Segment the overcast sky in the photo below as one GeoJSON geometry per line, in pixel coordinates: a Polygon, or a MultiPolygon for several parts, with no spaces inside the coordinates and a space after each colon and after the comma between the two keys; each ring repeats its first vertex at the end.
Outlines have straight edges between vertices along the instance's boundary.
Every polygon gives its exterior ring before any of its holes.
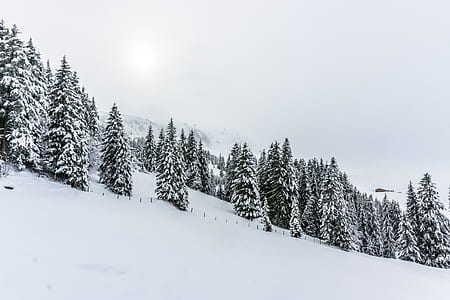
{"type": "Polygon", "coordinates": [[[288,1],[240,0],[215,1],[209,0],[122,1],[0,0],[1,14],[8,26],[15,22],[23,32],[23,38],[32,37],[45,58],[50,58],[53,67],[58,67],[60,58],[65,54],[92,96],[96,97],[99,107],[106,111],[115,100],[122,112],[165,122],[169,116],[208,129],[230,128],[261,145],[267,145],[274,139],[290,137],[294,153],[302,157],[322,156],[326,158],[336,156],[343,167],[351,172],[355,181],[368,185],[384,184],[404,187],[409,179],[417,180],[426,170],[434,171],[443,191],[450,182],[450,132],[450,3],[446,1],[384,0],[372,1],[350,0],[305,0],[288,1]]]}

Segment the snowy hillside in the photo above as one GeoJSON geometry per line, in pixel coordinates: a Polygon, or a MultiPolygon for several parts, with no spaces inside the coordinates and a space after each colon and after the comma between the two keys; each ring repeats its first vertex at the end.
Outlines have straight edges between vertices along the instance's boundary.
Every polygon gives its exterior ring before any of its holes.
{"type": "Polygon", "coordinates": [[[356,253],[348,253],[306,240],[294,239],[280,233],[267,233],[256,229],[257,223],[245,221],[235,216],[229,204],[197,192],[189,191],[193,212],[180,212],[165,202],[150,200],[154,196],[155,176],[138,173],[134,174],[135,192],[131,200],[116,196],[104,190],[102,185],[91,183],[91,192],[85,193],[23,171],[0,180],[0,299],[67,300],[94,299],[122,300],[173,299],[259,299],[364,299],[368,300],[389,299],[449,299],[450,270],[435,269],[401,261],[378,258],[356,253]],[[14,190],[3,189],[4,185],[13,186],[14,190]]]}
{"type": "MultiPolygon", "coordinates": [[[[218,130],[201,130],[192,125],[185,123],[175,123],[176,126],[180,131],[182,127],[187,134],[193,128],[197,139],[201,139],[207,149],[208,149],[213,153],[217,155],[221,153],[223,155],[227,154],[235,142],[241,143],[248,140],[243,138],[237,133],[232,132],[226,129],[218,130]]],[[[135,116],[126,115],[122,115],[124,127],[128,135],[133,138],[145,137],[147,135],[149,126],[151,124],[153,128],[155,136],[157,137],[161,129],[167,125],[154,122],[148,119],[135,116]]],[[[99,112],[101,124],[105,124],[109,114],[105,112],[99,112]]]]}

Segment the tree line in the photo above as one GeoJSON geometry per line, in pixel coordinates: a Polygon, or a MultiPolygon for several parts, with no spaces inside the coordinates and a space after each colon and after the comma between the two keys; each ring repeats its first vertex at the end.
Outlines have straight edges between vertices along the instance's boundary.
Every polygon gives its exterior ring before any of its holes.
{"type": "Polygon", "coordinates": [[[353,250],[376,256],[401,259],[441,268],[450,268],[450,244],[449,221],[442,213],[443,208],[430,175],[425,174],[416,191],[411,183],[408,188],[407,210],[403,213],[397,202],[385,198],[381,201],[361,192],[351,184],[346,174],[341,172],[335,159],[325,162],[321,159],[294,159],[288,138],[281,144],[275,142],[256,159],[247,143],[235,144],[226,159],[221,156],[217,157],[205,150],[201,140],[196,138],[193,129],[186,136],[183,129],[179,134],[172,119],[156,139],[151,125],[144,140],[135,147],[126,135],[119,110],[114,103],[105,128],[101,130],[95,101],[81,85],[77,73],[71,69],[66,57],[62,58],[60,66],[53,75],[48,60],[45,67],[31,39],[26,44],[20,39],[18,27],[7,28],[1,20],[0,25],[0,153],[1,167],[6,161],[20,170],[26,168],[48,174],[55,179],[85,191],[89,189],[89,170],[98,171],[102,183],[114,193],[131,196],[133,187],[132,178],[133,160],[137,161],[138,167],[147,172],[156,172],[156,193],[159,199],[167,201],[183,211],[189,207],[188,187],[217,197],[233,204],[236,214],[250,220],[261,220],[266,231],[271,231],[273,225],[289,229],[292,236],[297,238],[304,234],[321,239],[330,245],[346,250],[353,250]],[[212,172],[213,165],[217,172],[212,172]]]}

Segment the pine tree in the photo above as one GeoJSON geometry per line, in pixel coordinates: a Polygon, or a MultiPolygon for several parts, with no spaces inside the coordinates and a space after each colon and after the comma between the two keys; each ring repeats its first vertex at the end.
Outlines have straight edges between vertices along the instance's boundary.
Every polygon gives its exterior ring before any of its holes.
{"type": "Polygon", "coordinates": [[[186,184],[186,180],[184,171],[185,167],[183,158],[179,148],[176,137],[176,129],[172,119],[171,119],[166,130],[164,143],[162,146],[162,152],[160,158],[161,159],[157,169],[156,192],[157,195],[160,200],[168,201],[181,210],[187,210],[189,204],[188,199],[188,194],[186,184]]]}
{"type": "Polygon", "coordinates": [[[77,185],[82,186],[81,189],[86,190],[88,189],[88,181],[89,159],[89,150],[88,146],[89,136],[89,132],[88,125],[86,121],[86,116],[85,112],[86,108],[85,104],[83,97],[83,92],[80,86],[78,76],[76,72],[71,72],[71,84],[75,92],[75,96],[73,104],[73,108],[76,114],[78,123],[78,130],[77,135],[79,136],[79,140],[74,149],[78,156],[77,164],[78,168],[76,168],[74,174],[78,181],[77,185]]]}
{"type": "Polygon", "coordinates": [[[100,138],[100,134],[99,117],[96,104],[94,98],[87,99],[85,104],[87,113],[87,122],[86,127],[87,125],[88,139],[88,149],[89,153],[88,157],[89,163],[89,168],[94,170],[98,168],[98,163],[100,155],[99,152],[100,138]]]}
{"type": "Polygon", "coordinates": [[[232,186],[232,201],[234,204],[234,209],[237,215],[250,220],[253,220],[261,216],[261,207],[258,189],[256,179],[255,163],[254,158],[248,146],[244,143],[241,150],[237,166],[235,173],[236,177],[232,186]]]}
{"type": "MultiPolygon", "coordinates": [[[[7,89],[4,88],[2,84],[0,84],[0,160],[1,166],[5,166],[6,155],[7,149],[7,139],[6,141],[7,133],[7,109],[6,105],[7,103],[6,96],[9,94],[7,89]]],[[[4,81],[3,80],[3,73],[8,62],[7,48],[7,44],[9,33],[9,29],[5,25],[3,20],[0,20],[0,82],[4,81]]]]}
{"type": "Polygon", "coordinates": [[[263,230],[267,232],[271,232],[273,231],[272,224],[269,218],[269,209],[267,204],[267,200],[264,200],[263,204],[264,203],[262,211],[261,223],[263,224],[263,230]]]}
{"type": "Polygon", "coordinates": [[[336,161],[333,157],[330,165],[327,169],[324,185],[323,194],[323,206],[321,226],[321,236],[328,244],[333,245],[345,250],[349,250],[351,245],[351,236],[350,227],[348,221],[348,217],[346,204],[343,198],[342,187],[339,177],[339,173],[336,161]]]}
{"type": "Polygon", "coordinates": [[[44,112],[41,96],[45,93],[40,90],[41,86],[40,78],[38,78],[34,68],[29,61],[26,49],[19,37],[19,31],[15,24],[9,32],[1,28],[3,53],[0,64],[1,68],[0,77],[0,110],[4,119],[1,124],[5,131],[6,135],[6,140],[3,146],[5,150],[7,149],[9,158],[20,170],[27,166],[33,168],[38,165],[40,156],[39,142],[36,138],[40,136],[38,133],[41,129],[40,122],[44,112]]]}
{"type": "Polygon", "coordinates": [[[205,151],[204,152],[202,141],[201,143],[201,139],[198,144],[197,153],[197,167],[200,184],[200,188],[199,190],[204,193],[210,193],[211,191],[211,175],[210,173],[205,151]]]}
{"type": "MultiPolygon", "coordinates": [[[[284,200],[281,204],[285,206],[288,205],[288,212],[286,217],[289,216],[289,223],[291,218],[290,214],[294,203],[299,206],[299,199],[296,172],[294,168],[294,163],[291,149],[290,144],[288,139],[286,138],[283,144],[281,154],[281,160],[282,172],[281,181],[283,186],[284,200]]],[[[298,215],[298,221],[300,221],[300,214],[298,215]]],[[[298,213],[300,213],[300,206],[298,208],[298,213]]]]}
{"type": "Polygon", "coordinates": [[[290,222],[290,233],[292,237],[299,238],[301,237],[301,233],[302,231],[300,223],[300,212],[299,208],[298,199],[294,197],[294,201],[292,202],[292,206],[290,222]]]}
{"type": "Polygon", "coordinates": [[[302,159],[298,160],[294,160],[294,167],[296,171],[297,184],[298,192],[298,200],[299,204],[300,216],[302,216],[306,207],[308,199],[309,199],[308,180],[305,161],[302,159]]]}
{"type": "Polygon", "coordinates": [[[290,214],[292,202],[297,199],[297,190],[295,174],[293,167],[292,153],[290,147],[289,142],[286,138],[281,151],[277,142],[274,142],[270,147],[267,158],[267,170],[266,168],[267,179],[264,185],[265,197],[267,198],[270,212],[270,219],[274,224],[284,228],[289,228],[290,214]]]}
{"type": "Polygon", "coordinates": [[[198,163],[198,159],[197,154],[198,156],[197,142],[195,138],[194,130],[191,130],[189,134],[186,142],[185,151],[185,159],[187,174],[187,185],[192,188],[197,190],[201,188],[201,183],[199,174],[198,163]]]}
{"type": "Polygon", "coordinates": [[[401,222],[399,228],[399,233],[398,248],[399,246],[398,258],[406,261],[417,262],[421,261],[420,255],[419,248],[418,248],[414,230],[412,226],[409,221],[409,219],[406,214],[402,215],[401,222]]]}
{"type": "Polygon", "coordinates": [[[382,244],[381,255],[386,258],[395,258],[396,240],[396,235],[395,230],[391,216],[390,209],[390,202],[385,194],[382,204],[381,221],[381,242],[382,244]]]}
{"type": "Polygon", "coordinates": [[[164,130],[165,129],[161,128],[158,138],[158,141],[156,145],[155,153],[155,160],[156,164],[155,166],[155,170],[157,170],[162,160],[164,144],[165,142],[165,135],[164,130]]]}
{"type": "Polygon", "coordinates": [[[43,138],[47,128],[46,128],[48,120],[47,111],[49,103],[48,97],[50,90],[51,84],[46,75],[40,54],[34,46],[31,39],[30,39],[26,46],[26,52],[29,64],[30,64],[30,71],[31,75],[30,82],[32,89],[33,105],[36,105],[36,114],[38,115],[38,119],[35,125],[33,132],[35,142],[39,151],[38,155],[31,159],[33,168],[40,168],[41,160],[44,150],[44,142],[43,138]]]}
{"type": "Polygon", "coordinates": [[[232,196],[233,190],[232,186],[236,178],[236,172],[238,161],[240,156],[241,148],[237,143],[235,143],[232,148],[227,161],[226,167],[225,184],[224,189],[225,187],[226,200],[232,202],[232,196]]]}
{"type": "Polygon", "coordinates": [[[186,159],[187,145],[187,140],[184,129],[182,128],[180,133],[179,142],[179,146],[181,153],[182,156],[184,161],[184,164],[187,165],[186,159]]]}
{"type": "Polygon", "coordinates": [[[50,94],[49,119],[48,131],[46,135],[47,148],[46,155],[46,163],[47,169],[57,177],[77,188],[84,190],[88,189],[88,171],[87,150],[85,132],[82,118],[82,114],[80,114],[81,106],[78,90],[74,76],[65,57],[63,57],[60,69],[57,71],[54,86],[50,94]]]}
{"type": "Polygon", "coordinates": [[[374,201],[372,196],[365,196],[363,200],[361,211],[360,225],[361,239],[361,251],[364,253],[375,256],[381,256],[381,246],[380,227],[374,201]]]}
{"type": "Polygon", "coordinates": [[[307,173],[308,182],[307,183],[307,193],[310,197],[307,199],[306,206],[304,212],[302,216],[302,227],[306,233],[314,237],[320,237],[320,230],[322,214],[322,184],[321,179],[318,173],[319,171],[319,164],[317,160],[313,159],[308,162],[307,173]]]}
{"type": "Polygon", "coordinates": [[[156,152],[156,147],[155,138],[154,138],[152,125],[150,124],[149,126],[148,133],[145,139],[145,142],[143,146],[143,165],[145,170],[149,172],[151,172],[155,171],[156,167],[156,155],[155,150],[156,152]]]}
{"type": "Polygon", "coordinates": [[[427,173],[424,176],[419,185],[417,196],[420,204],[419,207],[420,225],[420,237],[418,246],[421,254],[421,263],[430,266],[442,268],[450,268],[450,243],[449,220],[442,214],[443,206],[439,199],[439,197],[434,184],[431,180],[431,176],[427,173]]]}
{"type": "Polygon", "coordinates": [[[88,131],[91,137],[98,138],[100,134],[99,121],[99,117],[95,99],[94,97],[91,98],[86,99],[86,110],[88,111],[87,122],[88,120],[87,128],[88,126],[88,131]]]}
{"type": "Polygon", "coordinates": [[[359,242],[360,234],[358,230],[359,226],[357,202],[357,193],[355,193],[355,189],[351,183],[346,173],[340,173],[339,177],[341,182],[344,201],[345,201],[347,209],[348,223],[350,227],[351,237],[352,242],[351,247],[352,250],[359,250],[359,242]]]}
{"type": "Polygon", "coordinates": [[[257,163],[257,172],[258,188],[260,192],[261,201],[263,202],[265,198],[264,183],[265,183],[267,179],[266,168],[266,159],[267,161],[265,149],[261,153],[257,163]]]}
{"type": "Polygon", "coordinates": [[[51,61],[47,60],[46,67],[44,71],[44,76],[46,77],[46,81],[48,85],[49,89],[50,88],[53,82],[54,78],[53,79],[53,74],[51,69],[50,62],[51,61]]]}
{"type": "Polygon", "coordinates": [[[408,219],[408,221],[412,228],[417,239],[420,235],[420,228],[419,223],[420,225],[419,214],[419,203],[411,181],[410,181],[408,186],[407,193],[406,211],[406,215],[408,219]]]}
{"type": "MultiPolygon", "coordinates": [[[[392,226],[393,230],[394,240],[397,241],[399,238],[399,229],[403,212],[402,211],[398,202],[394,200],[389,201],[389,205],[388,209],[392,226]]],[[[394,251],[398,250],[396,241],[394,244],[394,251]]]]}
{"type": "Polygon", "coordinates": [[[104,134],[101,154],[102,162],[99,169],[100,171],[100,181],[106,185],[109,190],[119,195],[131,196],[132,192],[131,154],[129,144],[125,135],[122,119],[115,103],[110,112],[104,134]]]}

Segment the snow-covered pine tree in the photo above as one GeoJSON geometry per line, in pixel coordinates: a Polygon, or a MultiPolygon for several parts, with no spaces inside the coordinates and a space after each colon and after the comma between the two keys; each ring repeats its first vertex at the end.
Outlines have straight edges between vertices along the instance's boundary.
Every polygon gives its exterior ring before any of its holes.
{"type": "Polygon", "coordinates": [[[52,82],[47,79],[40,54],[35,48],[31,39],[30,38],[25,48],[30,67],[32,92],[34,103],[40,104],[36,108],[39,115],[39,120],[35,127],[34,138],[40,152],[38,157],[35,158],[32,164],[34,168],[40,167],[41,161],[40,161],[43,155],[44,142],[43,138],[47,128],[46,128],[48,120],[47,111],[49,103],[48,97],[51,85],[52,82]]]}
{"type": "Polygon", "coordinates": [[[132,181],[131,156],[129,144],[125,134],[121,116],[115,103],[114,104],[109,114],[106,126],[104,132],[101,154],[102,163],[99,168],[100,174],[100,181],[106,185],[109,190],[119,195],[131,196],[132,192],[132,181]]]}
{"type": "Polygon", "coordinates": [[[381,221],[381,255],[386,258],[395,258],[396,240],[396,235],[392,218],[391,219],[390,206],[391,206],[390,202],[387,198],[386,194],[382,202],[381,221]]]}
{"type": "Polygon", "coordinates": [[[298,199],[294,197],[294,201],[292,203],[291,215],[289,225],[291,237],[300,238],[302,234],[302,231],[300,223],[300,211],[298,201],[298,199]]]}
{"type": "Polygon", "coordinates": [[[306,168],[306,163],[303,159],[299,159],[294,161],[294,167],[296,171],[297,184],[299,205],[300,215],[301,216],[302,216],[306,207],[307,202],[309,198],[308,180],[306,168]]]}
{"type": "Polygon", "coordinates": [[[0,77],[0,109],[3,119],[0,125],[5,129],[6,137],[6,142],[4,147],[8,154],[9,159],[17,168],[22,169],[26,167],[34,168],[39,164],[40,154],[40,140],[37,141],[38,133],[41,129],[41,120],[44,114],[43,100],[42,98],[44,91],[40,91],[41,84],[40,80],[33,71],[34,69],[29,60],[25,46],[19,37],[19,31],[15,25],[9,30],[5,31],[3,24],[0,29],[2,37],[0,41],[3,45],[1,46],[3,54],[0,58],[0,64],[1,68],[0,77]]]}
{"type": "Polygon", "coordinates": [[[265,173],[266,167],[266,161],[267,159],[265,150],[262,150],[262,151],[259,158],[257,162],[257,173],[258,187],[260,194],[261,201],[263,204],[265,196],[264,194],[263,187],[263,186],[267,179],[267,174],[265,173]]]}
{"type": "MultiPolygon", "coordinates": [[[[7,134],[6,131],[7,117],[6,96],[8,95],[7,90],[4,90],[0,84],[0,163],[1,163],[0,167],[5,165],[7,146],[6,147],[7,142],[6,138],[7,134]]],[[[7,48],[7,42],[9,34],[9,29],[5,25],[3,20],[0,20],[0,83],[4,75],[2,75],[8,62],[8,57],[6,52],[7,48]]]]}
{"type": "Polygon", "coordinates": [[[232,186],[234,181],[236,178],[236,170],[239,158],[240,157],[241,147],[239,144],[235,143],[232,148],[230,154],[229,154],[226,166],[225,184],[224,186],[226,197],[225,197],[227,201],[232,202],[232,196],[233,190],[232,186]]]}
{"type": "Polygon", "coordinates": [[[160,161],[157,169],[156,192],[157,195],[160,200],[168,201],[181,210],[187,210],[189,204],[188,199],[188,195],[184,170],[185,169],[183,157],[182,157],[176,135],[176,129],[172,119],[171,119],[166,130],[165,139],[162,149],[160,161]]]}
{"type": "Polygon", "coordinates": [[[211,175],[209,169],[208,162],[205,151],[204,152],[202,141],[200,140],[198,144],[197,153],[197,167],[200,184],[200,186],[199,190],[204,193],[208,193],[207,194],[211,193],[211,175]]]}
{"type": "Polygon", "coordinates": [[[323,189],[323,196],[322,201],[323,205],[321,225],[321,238],[328,244],[339,247],[344,250],[349,250],[351,245],[351,233],[346,204],[344,198],[343,199],[342,186],[339,177],[339,170],[336,161],[333,157],[326,173],[323,189]]]}
{"type": "Polygon", "coordinates": [[[398,246],[398,258],[407,261],[416,262],[420,262],[420,254],[416,239],[414,230],[412,226],[409,221],[409,219],[405,213],[401,218],[399,229],[399,238],[397,242],[398,246]]]}
{"type": "Polygon", "coordinates": [[[271,232],[273,231],[273,227],[271,222],[269,218],[269,209],[267,204],[267,200],[264,200],[263,205],[262,211],[261,222],[263,225],[263,230],[267,232],[271,232]]]}
{"type": "Polygon", "coordinates": [[[356,228],[353,228],[353,250],[360,252],[363,252],[362,247],[362,234],[361,230],[362,214],[362,208],[364,204],[364,199],[365,195],[359,191],[356,187],[353,187],[353,197],[352,195],[353,209],[354,209],[352,218],[355,218],[353,225],[356,228]]]}
{"type": "Polygon", "coordinates": [[[308,178],[307,186],[309,198],[307,199],[306,206],[304,212],[302,216],[302,227],[306,233],[314,237],[320,237],[320,229],[322,213],[322,184],[321,179],[319,175],[319,162],[315,159],[313,159],[308,162],[307,168],[308,178]]]}
{"type": "Polygon", "coordinates": [[[234,204],[234,209],[236,214],[247,219],[252,220],[261,217],[261,206],[257,184],[255,165],[254,157],[246,143],[244,143],[241,149],[239,158],[235,173],[236,178],[235,179],[232,186],[232,201],[234,204]]]}
{"type": "Polygon", "coordinates": [[[53,79],[53,74],[51,69],[50,62],[51,61],[47,60],[46,65],[46,67],[44,71],[44,74],[46,78],[46,82],[47,82],[49,88],[51,88],[54,78],[53,79]]]}
{"type": "Polygon", "coordinates": [[[278,143],[274,142],[270,148],[267,157],[267,167],[266,172],[267,176],[267,180],[264,186],[265,196],[268,202],[270,213],[269,217],[274,224],[284,228],[289,228],[291,206],[294,198],[297,198],[297,190],[295,174],[293,166],[292,154],[290,148],[289,142],[286,138],[281,151],[278,143]]]}
{"type": "Polygon", "coordinates": [[[148,131],[143,147],[143,163],[144,169],[148,172],[152,172],[156,170],[156,152],[155,154],[156,149],[156,145],[154,136],[153,132],[153,128],[151,124],[150,123],[148,131]]]}
{"type": "Polygon", "coordinates": [[[362,202],[360,224],[360,230],[361,236],[360,247],[362,252],[370,255],[377,256],[381,256],[381,246],[380,227],[374,201],[371,195],[370,196],[364,195],[362,202]]]}
{"type": "Polygon", "coordinates": [[[359,242],[360,234],[358,230],[359,226],[358,209],[358,197],[356,192],[355,194],[355,189],[349,180],[347,174],[341,173],[340,179],[342,184],[343,190],[343,195],[347,208],[348,222],[350,226],[351,231],[352,241],[351,250],[359,250],[359,242]]]}
{"type": "Polygon", "coordinates": [[[163,151],[165,140],[165,135],[164,130],[165,129],[161,128],[158,138],[158,141],[156,145],[155,152],[155,163],[156,163],[155,167],[155,171],[156,171],[162,159],[163,151]]]}
{"type": "MultiPolygon", "coordinates": [[[[187,140],[184,129],[182,128],[180,133],[179,142],[179,147],[184,161],[186,157],[186,153],[187,147],[186,149],[187,144],[187,140]]],[[[185,165],[187,165],[186,161],[185,160],[185,165]]]]}
{"type": "Polygon", "coordinates": [[[60,68],[56,72],[54,85],[50,95],[50,101],[48,114],[49,118],[48,130],[46,136],[46,164],[47,170],[53,174],[55,178],[59,178],[74,187],[84,190],[88,189],[88,167],[85,129],[80,111],[81,105],[75,78],[65,57],[63,57],[60,68]]]}
{"type": "MultiPolygon", "coordinates": [[[[398,234],[402,216],[403,213],[398,202],[394,200],[389,201],[389,206],[388,210],[390,215],[390,219],[391,221],[394,234],[395,241],[397,241],[399,237],[399,235],[398,234]]],[[[397,251],[397,243],[394,243],[394,250],[397,251]]]]}
{"type": "Polygon", "coordinates": [[[412,183],[410,180],[407,191],[406,214],[408,221],[412,228],[414,232],[414,234],[417,240],[417,242],[419,242],[420,236],[420,228],[419,223],[420,225],[419,214],[419,202],[412,183]]]}
{"type": "MultiPolygon", "coordinates": [[[[289,140],[286,138],[282,146],[281,153],[281,161],[282,173],[281,180],[283,187],[284,201],[281,202],[282,206],[288,205],[287,209],[288,223],[290,227],[292,206],[294,202],[299,206],[298,196],[298,190],[296,172],[294,166],[293,156],[290,145],[289,140]]],[[[300,207],[298,207],[299,212],[298,221],[300,221],[300,207]]]]}
{"type": "Polygon", "coordinates": [[[194,130],[190,130],[186,143],[185,150],[184,149],[186,167],[187,185],[192,188],[197,190],[201,188],[201,184],[199,176],[198,163],[198,159],[197,154],[198,156],[197,142],[195,136],[194,130]]]}
{"type": "MultiPolygon", "coordinates": [[[[99,119],[97,109],[93,98],[91,101],[91,99],[86,91],[85,87],[81,87],[77,93],[79,94],[81,103],[80,112],[82,116],[82,123],[84,128],[86,139],[86,145],[88,154],[88,158],[89,169],[97,169],[98,165],[99,157],[99,145],[100,141],[99,130],[99,119]]],[[[75,85],[79,85],[78,80],[76,73],[74,73],[74,79],[75,85]]]]}
{"type": "Polygon", "coordinates": [[[77,165],[78,167],[75,171],[75,175],[78,181],[77,186],[83,187],[80,189],[87,190],[88,188],[88,182],[89,178],[88,174],[89,166],[89,150],[88,146],[89,138],[89,133],[88,124],[86,119],[86,104],[83,98],[83,91],[80,85],[78,76],[76,72],[72,72],[72,85],[74,88],[76,97],[74,99],[73,105],[76,112],[79,130],[78,133],[79,137],[79,141],[75,147],[75,151],[77,155],[77,165]]]}
{"type": "Polygon", "coordinates": [[[420,251],[421,259],[421,263],[430,266],[442,268],[450,268],[450,236],[449,221],[442,212],[443,208],[443,204],[439,200],[439,196],[434,184],[431,179],[431,177],[427,172],[422,179],[419,184],[417,195],[420,204],[419,205],[420,237],[418,246],[420,251]]]}
{"type": "Polygon", "coordinates": [[[88,139],[88,149],[89,153],[88,157],[89,163],[89,169],[98,169],[98,163],[100,155],[99,151],[100,139],[100,124],[99,117],[97,108],[94,97],[90,98],[92,99],[87,99],[87,105],[86,109],[88,113],[87,123],[88,139]]]}

